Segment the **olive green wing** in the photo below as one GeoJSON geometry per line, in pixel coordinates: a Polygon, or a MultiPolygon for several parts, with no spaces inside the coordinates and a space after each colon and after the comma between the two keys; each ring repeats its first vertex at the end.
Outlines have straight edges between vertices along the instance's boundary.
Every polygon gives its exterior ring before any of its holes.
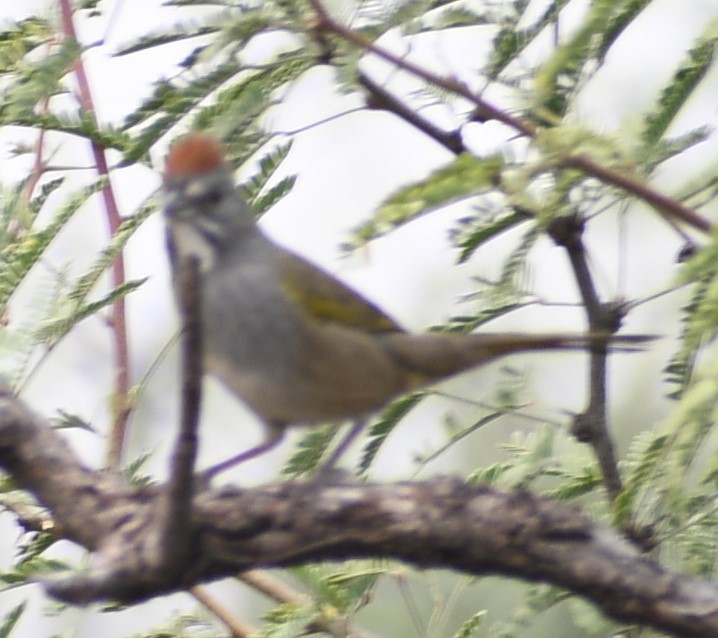
{"type": "Polygon", "coordinates": [[[374,333],[404,331],[401,327],[378,307],[355,291],[326,272],[295,254],[282,250],[277,253],[277,261],[286,293],[291,298],[314,318],[321,321],[329,321],[374,333]]]}

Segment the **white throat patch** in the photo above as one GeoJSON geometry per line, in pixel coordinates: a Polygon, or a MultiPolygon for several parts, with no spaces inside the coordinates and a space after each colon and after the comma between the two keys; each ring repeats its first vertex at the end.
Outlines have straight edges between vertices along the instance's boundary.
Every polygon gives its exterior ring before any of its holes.
{"type": "Polygon", "coordinates": [[[175,250],[178,258],[193,256],[199,258],[201,272],[206,272],[213,268],[216,260],[216,249],[210,245],[206,238],[194,228],[192,224],[185,222],[174,220],[169,225],[169,229],[172,235],[175,250]]]}

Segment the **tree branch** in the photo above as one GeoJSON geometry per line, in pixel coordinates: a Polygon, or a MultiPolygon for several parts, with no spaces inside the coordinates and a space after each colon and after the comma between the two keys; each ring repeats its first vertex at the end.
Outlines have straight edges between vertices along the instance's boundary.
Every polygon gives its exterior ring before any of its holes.
{"type": "Polygon", "coordinates": [[[457,478],[440,478],[427,482],[380,485],[358,484],[323,485],[316,482],[288,482],[244,490],[230,487],[194,495],[189,555],[179,569],[163,569],[159,544],[163,526],[157,502],[165,496],[163,488],[132,488],[123,483],[119,475],[88,470],[80,464],[57,431],[4,390],[0,394],[0,464],[11,473],[19,485],[31,491],[51,512],[63,536],[95,551],[90,567],[81,573],[45,582],[50,594],[78,605],[109,598],[124,602],[138,601],[260,566],[282,567],[309,562],[371,557],[393,558],[425,568],[447,568],[475,575],[498,574],[534,581],[549,582],[592,600],[608,615],[623,621],[644,624],[682,636],[718,637],[718,584],[666,570],[609,529],[595,523],[575,508],[537,495],[469,485],[457,478]]]}
{"type": "Polygon", "coordinates": [[[203,350],[199,259],[190,257],[178,262],[177,283],[181,324],[182,361],[181,409],[180,429],[172,456],[170,476],[165,494],[164,505],[164,529],[161,533],[163,556],[161,560],[168,566],[180,565],[186,559],[189,549],[192,507],[192,494],[194,490],[194,469],[198,446],[197,433],[202,397],[202,354],[203,350]]]}

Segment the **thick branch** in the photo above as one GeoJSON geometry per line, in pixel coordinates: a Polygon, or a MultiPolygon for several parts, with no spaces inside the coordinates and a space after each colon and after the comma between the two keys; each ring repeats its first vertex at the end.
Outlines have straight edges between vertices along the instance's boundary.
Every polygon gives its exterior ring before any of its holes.
{"type": "Polygon", "coordinates": [[[90,569],[46,584],[50,593],[66,601],[80,604],[110,598],[130,603],[259,566],[279,567],[309,562],[366,557],[396,558],[421,567],[442,567],[477,575],[499,574],[552,583],[588,598],[613,618],[648,625],[683,636],[718,637],[718,585],[690,576],[668,572],[607,528],[596,524],[575,508],[529,493],[512,493],[485,486],[471,486],[456,478],[440,478],[429,482],[380,485],[287,482],[248,490],[228,488],[194,496],[189,555],[180,569],[167,570],[161,563],[160,538],[165,525],[157,514],[163,489],[130,489],[115,475],[90,471],[80,465],[61,436],[9,394],[0,394],[0,464],[52,511],[60,534],[95,551],[90,569]]]}

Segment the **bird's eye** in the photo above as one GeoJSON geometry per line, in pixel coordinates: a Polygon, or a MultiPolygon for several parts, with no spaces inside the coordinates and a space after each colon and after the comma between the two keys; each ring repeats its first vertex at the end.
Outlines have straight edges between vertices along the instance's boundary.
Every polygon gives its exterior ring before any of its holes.
{"type": "Polygon", "coordinates": [[[216,189],[211,189],[203,195],[202,199],[208,204],[212,205],[216,205],[220,203],[222,199],[222,195],[220,191],[216,189]]]}

